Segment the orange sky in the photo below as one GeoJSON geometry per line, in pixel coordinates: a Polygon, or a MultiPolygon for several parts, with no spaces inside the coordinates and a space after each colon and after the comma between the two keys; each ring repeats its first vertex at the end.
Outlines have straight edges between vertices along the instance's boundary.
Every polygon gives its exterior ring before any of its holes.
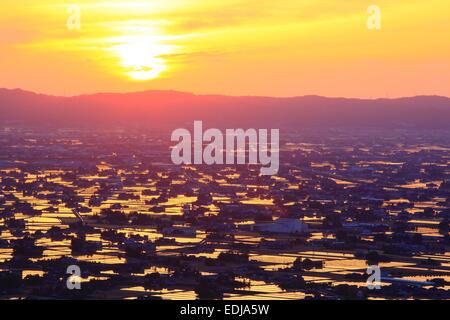
{"type": "Polygon", "coordinates": [[[140,1],[60,0],[0,0],[0,87],[25,89],[40,92],[61,95],[100,92],[125,92],[155,89],[168,89],[201,93],[214,93],[238,95],[290,96],[312,94],[331,96],[364,97],[393,97],[426,94],[450,95],[450,0],[371,0],[277,0],[144,0],[140,1]],[[381,30],[369,30],[367,26],[367,8],[374,3],[381,9],[381,30]],[[71,14],[67,11],[70,4],[78,5],[81,10],[81,30],[70,30],[66,25],[71,14]]]}

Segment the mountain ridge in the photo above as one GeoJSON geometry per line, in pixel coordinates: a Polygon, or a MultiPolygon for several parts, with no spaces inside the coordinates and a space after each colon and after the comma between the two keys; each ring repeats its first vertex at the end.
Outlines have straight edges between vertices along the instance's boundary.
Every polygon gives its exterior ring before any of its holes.
{"type": "Polygon", "coordinates": [[[90,97],[100,95],[120,95],[147,94],[168,93],[181,94],[202,97],[219,97],[242,98],[259,98],[282,99],[309,98],[339,99],[368,101],[387,100],[395,100],[421,98],[437,98],[450,99],[450,97],[439,95],[416,95],[412,96],[390,97],[363,98],[357,97],[329,96],[317,95],[313,94],[289,96],[271,96],[249,95],[231,95],[210,93],[206,94],[195,93],[186,91],[172,90],[149,90],[125,92],[101,92],[80,94],[68,96],[56,95],[31,91],[20,88],[0,88],[0,92],[16,92],[29,94],[33,94],[39,96],[44,96],[62,98],[67,98],[90,97]]]}
{"type": "Polygon", "coordinates": [[[0,89],[0,121],[36,122],[49,121],[62,124],[103,124],[118,123],[127,124],[151,122],[171,126],[198,120],[202,120],[212,125],[228,126],[245,125],[252,127],[267,127],[326,126],[330,127],[338,126],[363,127],[367,126],[396,127],[423,127],[450,128],[450,98],[436,95],[424,95],[411,97],[366,99],[338,97],[326,97],[314,95],[287,97],[205,95],[169,90],[155,90],[127,93],[104,93],[88,94],[66,97],[41,94],[19,89],[0,89]]]}

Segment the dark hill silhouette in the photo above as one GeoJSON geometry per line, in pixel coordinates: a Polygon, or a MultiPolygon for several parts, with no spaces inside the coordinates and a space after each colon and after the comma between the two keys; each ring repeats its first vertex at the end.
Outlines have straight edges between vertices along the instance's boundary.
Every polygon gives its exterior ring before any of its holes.
{"type": "Polygon", "coordinates": [[[38,94],[18,89],[0,89],[0,122],[13,121],[39,123],[96,125],[100,124],[123,123],[142,124],[150,126],[167,126],[171,127],[190,123],[194,120],[203,120],[208,126],[229,127],[241,126],[274,128],[324,126],[335,127],[339,126],[352,127],[406,127],[429,128],[450,128],[450,98],[437,96],[421,96],[393,99],[363,99],[329,98],[317,96],[308,96],[284,98],[243,96],[201,95],[172,91],[150,91],[135,93],[103,93],[70,97],[61,97],[38,94]]]}

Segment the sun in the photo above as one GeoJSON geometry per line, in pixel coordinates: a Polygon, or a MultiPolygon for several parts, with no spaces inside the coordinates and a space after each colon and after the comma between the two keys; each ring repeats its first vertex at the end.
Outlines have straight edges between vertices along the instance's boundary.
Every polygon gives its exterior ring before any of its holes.
{"type": "Polygon", "coordinates": [[[171,48],[170,46],[159,43],[157,38],[150,36],[138,35],[140,36],[125,36],[118,39],[119,44],[113,46],[112,50],[120,60],[120,64],[123,69],[124,73],[134,80],[139,81],[153,80],[159,78],[162,73],[168,69],[164,55],[171,53],[171,48]]]}

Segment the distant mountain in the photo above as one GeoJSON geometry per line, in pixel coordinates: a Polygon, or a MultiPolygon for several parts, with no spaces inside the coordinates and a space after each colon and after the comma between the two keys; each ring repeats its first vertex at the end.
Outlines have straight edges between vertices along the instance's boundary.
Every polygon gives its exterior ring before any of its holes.
{"type": "Polygon", "coordinates": [[[70,97],[61,97],[38,94],[18,89],[0,89],[0,122],[50,123],[54,125],[77,125],[134,124],[153,126],[166,126],[170,127],[191,124],[193,120],[203,120],[207,126],[228,127],[232,128],[238,126],[261,128],[310,127],[389,127],[450,128],[450,98],[437,96],[421,96],[393,99],[363,99],[329,98],[317,96],[307,96],[284,98],[244,96],[240,97],[216,95],[201,95],[172,91],[150,91],[135,93],[103,93],[70,97]]]}

